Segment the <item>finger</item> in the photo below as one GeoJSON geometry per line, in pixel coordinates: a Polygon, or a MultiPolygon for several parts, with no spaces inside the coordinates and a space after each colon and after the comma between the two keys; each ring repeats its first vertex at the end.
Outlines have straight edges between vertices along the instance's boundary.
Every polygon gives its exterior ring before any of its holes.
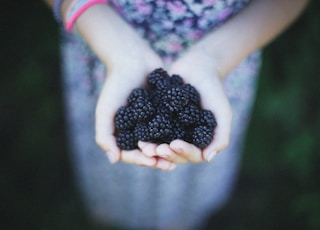
{"type": "Polygon", "coordinates": [[[117,145],[115,136],[113,135],[114,131],[113,124],[109,124],[105,121],[101,120],[99,116],[97,116],[96,123],[96,133],[95,140],[98,146],[105,152],[106,152],[110,162],[112,163],[116,163],[120,158],[120,150],[117,145]]]}
{"type": "Polygon", "coordinates": [[[230,134],[226,131],[222,130],[223,131],[219,132],[220,130],[217,130],[216,134],[215,134],[213,142],[207,147],[203,150],[203,156],[206,161],[210,162],[215,158],[218,153],[222,151],[229,145],[229,141],[230,137],[229,136],[230,134]],[[223,133],[224,132],[226,133],[223,133]]]}
{"type": "Polygon", "coordinates": [[[157,158],[157,162],[155,166],[153,167],[163,170],[170,171],[175,169],[176,168],[176,164],[165,159],[158,157],[157,158]]]}
{"type": "Polygon", "coordinates": [[[141,149],[142,153],[149,157],[157,156],[156,150],[157,146],[156,144],[148,142],[144,142],[140,141],[138,143],[138,147],[141,149]]]}
{"type": "Polygon", "coordinates": [[[120,158],[120,150],[117,145],[116,143],[116,139],[114,135],[114,128],[113,119],[106,119],[107,116],[111,116],[106,113],[100,111],[103,109],[97,107],[96,111],[95,128],[95,140],[98,146],[105,152],[106,152],[108,158],[111,163],[116,163],[120,158]]]}
{"type": "Polygon", "coordinates": [[[115,163],[119,161],[120,159],[120,150],[116,144],[116,141],[114,136],[112,135],[96,135],[96,142],[99,147],[105,152],[110,162],[111,163],[115,163]]]}
{"type": "Polygon", "coordinates": [[[134,150],[126,151],[128,150],[123,150],[121,153],[121,161],[129,164],[133,164],[141,166],[147,166],[152,167],[156,166],[157,162],[157,160],[153,157],[148,157],[143,154],[140,150],[134,150]]]}
{"type": "Polygon", "coordinates": [[[114,116],[116,109],[116,105],[109,97],[105,96],[106,90],[103,89],[101,93],[97,104],[95,118],[95,139],[97,144],[102,150],[106,152],[110,162],[114,163],[120,160],[120,150],[116,143],[116,139],[114,135],[115,130],[114,123],[114,116]]]}
{"type": "Polygon", "coordinates": [[[157,156],[158,156],[174,163],[179,164],[183,164],[188,162],[187,159],[184,158],[178,155],[170,148],[168,144],[160,144],[156,149],[157,156]]]}
{"type": "Polygon", "coordinates": [[[206,161],[210,162],[214,159],[217,154],[223,150],[229,145],[231,129],[231,121],[224,117],[223,118],[218,120],[219,116],[217,119],[217,127],[216,127],[214,136],[213,140],[203,151],[203,156],[206,161]]]}
{"type": "Polygon", "coordinates": [[[184,141],[180,140],[175,140],[170,143],[170,148],[178,155],[184,158],[193,163],[199,163],[203,161],[201,149],[200,149],[193,145],[184,141]]]}
{"type": "Polygon", "coordinates": [[[203,151],[203,158],[208,162],[212,161],[217,154],[218,153],[225,149],[229,144],[231,132],[232,118],[232,116],[231,109],[226,108],[225,110],[221,108],[221,111],[216,111],[215,114],[217,125],[214,132],[214,136],[213,140],[203,151]]]}
{"type": "Polygon", "coordinates": [[[203,98],[202,102],[204,107],[212,111],[216,119],[217,125],[214,131],[214,136],[213,140],[208,147],[203,150],[203,158],[208,162],[212,161],[216,154],[224,149],[228,146],[231,132],[232,120],[232,109],[228,99],[222,87],[223,86],[216,81],[215,88],[215,93],[220,96],[213,97],[215,96],[208,93],[208,97],[203,98]]]}

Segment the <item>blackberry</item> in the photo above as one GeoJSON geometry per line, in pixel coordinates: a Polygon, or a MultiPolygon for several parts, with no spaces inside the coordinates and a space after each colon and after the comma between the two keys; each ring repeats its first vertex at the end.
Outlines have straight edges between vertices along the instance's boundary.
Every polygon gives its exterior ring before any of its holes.
{"type": "Polygon", "coordinates": [[[166,143],[168,143],[168,144],[174,140],[178,140],[177,139],[181,140],[185,140],[186,134],[186,130],[178,121],[174,120],[172,123],[172,125],[173,127],[171,136],[168,138],[166,143]]]}
{"type": "Polygon", "coordinates": [[[196,88],[189,84],[185,84],[183,87],[183,88],[186,92],[188,96],[190,101],[196,104],[200,104],[200,95],[198,91],[197,92],[196,88]]]}
{"type": "Polygon", "coordinates": [[[199,118],[198,124],[207,126],[207,127],[211,128],[215,128],[217,125],[217,124],[214,114],[209,110],[201,110],[201,114],[200,119],[199,118]]]}
{"type": "Polygon", "coordinates": [[[180,122],[185,126],[189,126],[196,123],[200,118],[201,111],[200,111],[199,107],[194,104],[189,104],[189,105],[183,108],[177,115],[180,122]]]}
{"type": "Polygon", "coordinates": [[[160,68],[155,70],[148,75],[147,84],[146,88],[138,88],[133,90],[130,94],[127,100],[127,105],[120,107],[117,111],[115,118],[115,122],[117,138],[117,144],[121,149],[130,150],[138,148],[137,144],[139,140],[160,144],[163,143],[169,143],[177,139],[184,140],[201,148],[205,148],[212,141],[214,134],[214,130],[217,124],[214,116],[211,111],[202,109],[200,103],[200,95],[196,88],[189,84],[185,84],[181,76],[177,75],[169,76],[167,72],[160,68]]]}
{"type": "Polygon", "coordinates": [[[174,74],[170,77],[170,84],[175,87],[178,86],[182,86],[184,84],[183,80],[180,75],[174,74]]]}
{"type": "Polygon", "coordinates": [[[192,135],[192,144],[193,144],[202,149],[208,146],[212,140],[214,134],[213,129],[203,125],[202,125],[195,128],[192,135]]]}
{"type": "Polygon", "coordinates": [[[156,114],[159,114],[163,116],[167,119],[172,120],[173,116],[173,112],[172,114],[171,112],[168,107],[167,107],[162,104],[161,104],[155,108],[156,110],[156,114]]]}
{"type": "Polygon", "coordinates": [[[163,142],[161,141],[168,137],[172,134],[172,126],[170,120],[168,120],[165,116],[158,114],[152,120],[148,122],[149,131],[150,135],[150,138],[154,141],[158,143],[159,143],[163,142]]]}
{"type": "Polygon", "coordinates": [[[168,87],[170,83],[169,78],[170,78],[167,72],[162,69],[163,68],[158,68],[149,74],[148,79],[148,85],[152,87],[160,90],[164,89],[168,87]]]}
{"type": "Polygon", "coordinates": [[[116,128],[122,130],[130,128],[134,126],[134,120],[131,109],[129,107],[121,106],[117,111],[115,117],[115,124],[116,128]]]}
{"type": "Polygon", "coordinates": [[[193,144],[193,131],[195,130],[191,129],[186,129],[185,135],[183,140],[186,142],[191,143],[189,144],[193,144]]]}
{"type": "Polygon", "coordinates": [[[135,138],[138,140],[145,141],[150,141],[150,135],[148,125],[145,123],[139,123],[135,126],[134,131],[135,138]]]}
{"type": "Polygon", "coordinates": [[[141,121],[149,120],[154,114],[155,111],[153,106],[151,102],[148,98],[141,97],[137,97],[135,102],[131,106],[132,115],[134,119],[136,122],[141,121]]]}
{"type": "Polygon", "coordinates": [[[128,102],[129,104],[133,104],[136,103],[139,98],[149,98],[149,95],[147,90],[143,88],[137,88],[133,90],[130,94],[128,98],[128,102]]]}
{"type": "Polygon", "coordinates": [[[125,150],[131,150],[136,149],[138,148],[137,143],[137,138],[136,140],[134,133],[131,131],[133,130],[122,130],[118,133],[117,137],[116,142],[117,140],[117,146],[122,149],[125,150]]]}
{"type": "Polygon", "coordinates": [[[162,99],[163,95],[161,91],[157,90],[151,90],[149,94],[150,96],[150,100],[152,101],[154,108],[159,108],[157,107],[161,106],[162,102],[162,99]]]}
{"type": "Polygon", "coordinates": [[[179,111],[185,106],[189,103],[189,99],[187,91],[186,91],[181,87],[173,87],[169,89],[168,89],[162,99],[164,104],[171,112],[175,112],[179,111]]]}

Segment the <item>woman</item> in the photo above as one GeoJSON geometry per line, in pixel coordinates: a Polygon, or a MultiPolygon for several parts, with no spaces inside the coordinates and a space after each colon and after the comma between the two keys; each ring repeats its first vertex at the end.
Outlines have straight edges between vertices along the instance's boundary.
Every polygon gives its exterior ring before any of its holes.
{"type": "Polygon", "coordinates": [[[203,225],[210,214],[218,209],[226,200],[232,190],[237,173],[242,145],[254,98],[260,59],[258,50],[270,42],[296,19],[306,5],[307,0],[288,1],[284,0],[232,0],[174,1],[157,0],[153,1],[111,1],[107,4],[105,0],[69,0],[61,1],[47,0],[50,6],[54,8],[55,14],[69,32],[63,32],[62,53],[66,105],[69,131],[76,177],[83,192],[88,209],[94,218],[115,225],[140,229],[198,229],[203,225]],[[175,140],[169,144],[158,145],[150,143],[140,142],[137,150],[125,151],[118,148],[114,134],[114,116],[117,109],[124,104],[132,89],[143,86],[148,73],[159,67],[165,68],[170,74],[179,74],[184,80],[197,88],[201,95],[203,108],[210,110],[215,114],[217,122],[214,139],[210,145],[202,150],[181,140],[175,140]],[[104,157],[105,152],[109,160],[104,157]]]}

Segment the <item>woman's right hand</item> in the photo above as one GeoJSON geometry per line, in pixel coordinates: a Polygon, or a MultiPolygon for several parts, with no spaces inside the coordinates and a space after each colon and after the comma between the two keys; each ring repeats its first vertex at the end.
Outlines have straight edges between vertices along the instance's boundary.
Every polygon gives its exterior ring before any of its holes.
{"type": "Polygon", "coordinates": [[[150,72],[157,68],[163,67],[162,61],[155,53],[143,38],[108,5],[101,4],[97,4],[86,10],[78,19],[75,26],[77,31],[99,58],[105,65],[107,69],[107,76],[98,99],[96,110],[96,118],[95,122],[96,134],[95,138],[97,143],[106,154],[112,163],[119,161],[131,164],[148,166],[166,170],[174,168],[174,164],[164,159],[145,156],[139,149],[130,151],[123,151],[118,147],[116,142],[114,117],[118,108],[126,104],[127,98],[133,89],[145,85],[147,76],[150,72]]]}
{"type": "Polygon", "coordinates": [[[140,47],[140,51],[132,55],[131,57],[130,52],[121,59],[116,62],[117,64],[110,69],[99,97],[98,103],[96,109],[96,142],[106,153],[111,163],[114,163],[120,161],[131,164],[146,166],[167,170],[173,169],[176,165],[169,161],[158,157],[148,156],[142,153],[140,149],[126,151],[128,150],[122,150],[117,146],[115,134],[115,127],[114,118],[117,110],[120,106],[124,106],[127,102],[127,98],[133,89],[145,86],[147,74],[157,68],[161,67],[162,63],[156,55],[145,47],[140,47]]]}

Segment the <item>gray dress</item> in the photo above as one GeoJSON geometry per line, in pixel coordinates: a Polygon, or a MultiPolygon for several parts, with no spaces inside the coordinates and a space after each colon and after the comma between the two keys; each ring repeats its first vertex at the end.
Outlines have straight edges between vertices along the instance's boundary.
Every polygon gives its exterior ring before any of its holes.
{"type": "MultiPolygon", "coordinates": [[[[70,34],[63,33],[62,51],[64,86],[68,128],[71,150],[71,155],[76,181],[83,194],[83,199],[91,215],[104,219],[113,225],[123,226],[127,229],[169,229],[170,226],[179,225],[184,229],[199,229],[209,216],[223,205],[230,195],[235,184],[240,162],[242,146],[255,94],[257,75],[261,58],[258,51],[245,60],[227,76],[224,82],[225,89],[233,109],[233,123],[230,146],[219,154],[212,163],[191,164],[179,165],[173,172],[166,172],[149,168],[119,163],[113,165],[109,163],[103,151],[95,144],[94,121],[95,107],[106,73],[105,67],[78,36],[70,34]]],[[[235,15],[248,4],[246,0],[167,1],[163,0],[149,1],[127,1],[121,0],[110,3],[143,37],[149,41],[152,48],[162,57],[165,62],[171,62],[176,58],[187,48],[208,32],[213,30],[235,15]]]]}

